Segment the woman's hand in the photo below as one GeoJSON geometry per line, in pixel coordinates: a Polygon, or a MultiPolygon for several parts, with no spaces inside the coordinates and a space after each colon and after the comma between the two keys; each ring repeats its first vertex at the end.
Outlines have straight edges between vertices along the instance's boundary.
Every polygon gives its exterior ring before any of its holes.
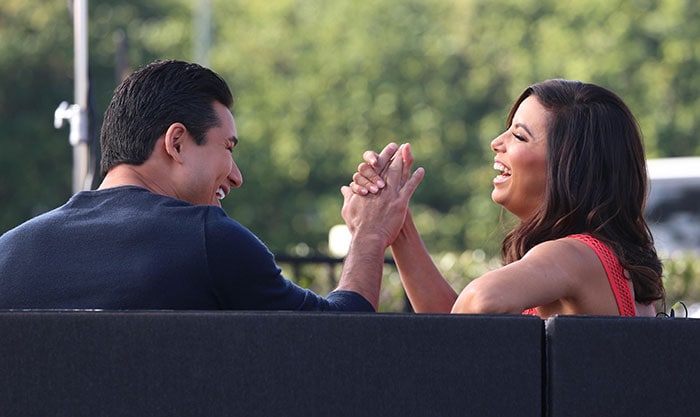
{"type": "Polygon", "coordinates": [[[403,224],[408,208],[408,201],[424,176],[424,170],[420,167],[411,175],[410,171],[413,159],[410,153],[410,147],[407,143],[397,148],[395,144],[390,144],[378,155],[372,152],[365,152],[366,161],[358,167],[364,174],[355,176],[352,184],[342,187],[341,191],[344,197],[344,203],[341,213],[354,239],[360,234],[365,238],[375,237],[381,239],[386,248],[395,240],[403,224]],[[355,177],[361,182],[363,186],[357,185],[355,177]],[[364,189],[368,191],[364,193],[354,191],[364,189]]]}
{"type": "Polygon", "coordinates": [[[404,144],[401,148],[395,143],[389,143],[379,154],[370,150],[363,152],[363,158],[364,162],[359,164],[357,172],[353,176],[353,180],[349,186],[353,193],[361,195],[375,194],[385,187],[385,179],[386,169],[394,158],[401,157],[406,168],[402,174],[401,180],[404,184],[408,179],[410,172],[410,168],[413,162],[413,157],[410,151],[410,144],[404,144]],[[400,148],[402,152],[398,152],[400,148]]]}

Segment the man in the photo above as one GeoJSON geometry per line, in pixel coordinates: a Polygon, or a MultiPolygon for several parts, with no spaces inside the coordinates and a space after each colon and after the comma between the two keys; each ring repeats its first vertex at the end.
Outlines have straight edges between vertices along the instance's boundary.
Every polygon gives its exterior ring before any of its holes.
{"type": "Polygon", "coordinates": [[[0,308],[101,309],[195,309],[342,310],[373,311],[377,308],[384,251],[395,237],[388,235],[397,225],[367,227],[360,219],[383,217],[398,207],[406,207],[423,174],[407,179],[411,160],[399,158],[389,168],[386,191],[373,198],[356,200],[344,186],[346,204],[352,200],[353,224],[354,237],[337,289],[324,298],[285,279],[266,246],[247,229],[226,215],[219,202],[233,189],[241,186],[243,178],[231,155],[238,141],[235,121],[229,109],[234,102],[226,82],[212,71],[195,64],[178,61],[157,61],[132,74],[116,89],[106,112],[101,134],[103,181],[98,190],[79,192],[64,205],[24,223],[0,237],[0,308]]]}

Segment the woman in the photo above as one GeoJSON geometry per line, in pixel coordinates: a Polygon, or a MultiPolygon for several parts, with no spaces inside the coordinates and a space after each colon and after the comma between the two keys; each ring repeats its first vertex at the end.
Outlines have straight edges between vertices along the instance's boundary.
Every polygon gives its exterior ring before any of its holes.
{"type": "MultiPolygon", "coordinates": [[[[490,143],[495,154],[494,167],[499,172],[493,181],[492,199],[519,218],[521,222],[503,239],[502,250],[505,266],[476,278],[458,295],[444,279],[433,263],[408,212],[398,237],[391,247],[403,284],[416,312],[535,314],[543,318],[559,314],[650,316],[655,315],[654,302],[663,299],[662,266],[643,215],[647,189],[647,176],[642,138],[636,120],[621,99],[609,90],[595,85],[565,80],[548,80],[527,88],[515,102],[507,118],[507,130],[490,143]]],[[[367,151],[350,187],[357,194],[374,193],[384,185],[377,174],[397,147],[391,143],[380,155],[367,151]]],[[[412,158],[407,147],[403,158],[412,158]]]]}

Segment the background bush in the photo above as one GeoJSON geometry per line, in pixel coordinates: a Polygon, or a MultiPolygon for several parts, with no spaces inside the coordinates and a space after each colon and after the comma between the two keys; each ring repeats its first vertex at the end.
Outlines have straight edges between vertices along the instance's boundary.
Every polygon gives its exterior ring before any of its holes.
{"type": "MultiPolygon", "coordinates": [[[[148,2],[94,0],[89,2],[90,70],[95,112],[99,120],[121,75],[156,59],[200,59],[228,80],[236,98],[234,110],[241,141],[236,156],[246,182],[223,202],[228,213],[258,234],[274,252],[303,255],[328,253],[327,234],[330,227],[341,222],[339,186],[348,183],[364,149],[379,149],[389,141],[411,141],[417,164],[426,168],[426,176],[411,205],[427,245],[452,281],[470,279],[497,255],[500,241],[511,219],[490,201],[492,153],[488,142],[502,131],[510,102],[528,85],[548,78],[562,77],[598,83],[613,89],[631,106],[643,129],[648,157],[700,155],[700,42],[700,4],[693,0],[502,0],[378,0],[370,1],[278,0],[152,0],[148,2]],[[212,28],[204,31],[194,24],[206,4],[212,8],[212,28]],[[204,51],[197,39],[211,39],[204,51]]],[[[71,156],[67,129],[53,129],[53,111],[62,100],[73,101],[72,20],[65,1],[3,0],[0,11],[0,234],[29,218],[63,203],[71,194],[71,156]]],[[[697,262],[680,260],[668,266],[668,287],[686,297],[698,297],[691,282],[698,281],[697,262]]]]}

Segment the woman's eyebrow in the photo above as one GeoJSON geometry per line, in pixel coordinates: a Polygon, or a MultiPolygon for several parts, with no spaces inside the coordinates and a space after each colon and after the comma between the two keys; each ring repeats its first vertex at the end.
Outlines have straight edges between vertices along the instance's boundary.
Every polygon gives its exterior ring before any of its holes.
{"type": "Polygon", "coordinates": [[[518,127],[521,128],[526,131],[526,133],[530,136],[534,138],[536,137],[529,129],[527,126],[521,123],[516,123],[515,122],[514,127],[518,127]]]}

